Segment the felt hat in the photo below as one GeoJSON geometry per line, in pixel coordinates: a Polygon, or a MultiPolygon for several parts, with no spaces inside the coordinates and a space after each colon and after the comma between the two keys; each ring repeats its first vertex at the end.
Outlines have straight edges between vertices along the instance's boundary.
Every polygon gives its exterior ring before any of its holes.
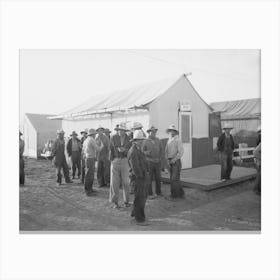
{"type": "Polygon", "coordinates": [[[148,133],[152,131],[158,131],[158,129],[153,126],[152,126],[147,130],[147,134],[148,133]]]}
{"type": "Polygon", "coordinates": [[[65,134],[65,132],[61,129],[62,130],[57,130],[57,134],[65,134]]]}
{"type": "Polygon", "coordinates": [[[115,130],[118,131],[119,130],[128,131],[128,129],[126,127],[125,123],[120,123],[120,124],[116,126],[115,130]]]}
{"type": "Polygon", "coordinates": [[[223,127],[223,129],[233,129],[233,126],[228,123],[225,123],[223,127]]]}
{"type": "Polygon", "coordinates": [[[105,131],[105,128],[101,126],[100,126],[96,129],[97,133],[100,129],[101,130],[105,131]]]}
{"type": "Polygon", "coordinates": [[[133,136],[133,140],[141,140],[145,139],[143,132],[140,130],[136,130],[135,132],[134,130],[133,136]]]}
{"type": "Polygon", "coordinates": [[[111,133],[111,130],[107,128],[106,127],[104,132],[107,133],[111,133]]]}
{"type": "Polygon", "coordinates": [[[134,122],[132,128],[134,130],[140,129],[144,127],[143,126],[140,122],[134,122]]]}
{"type": "Polygon", "coordinates": [[[75,136],[73,135],[78,136],[78,134],[74,131],[72,131],[73,132],[69,135],[71,136],[75,136]]]}
{"type": "Polygon", "coordinates": [[[88,134],[88,129],[84,129],[84,130],[79,133],[81,134],[88,134]]]}
{"type": "Polygon", "coordinates": [[[174,124],[171,124],[166,130],[167,134],[168,133],[171,131],[176,131],[178,133],[179,132],[174,124]]]}
{"type": "Polygon", "coordinates": [[[89,129],[88,134],[88,136],[95,135],[96,134],[96,130],[94,129],[89,129]]]}

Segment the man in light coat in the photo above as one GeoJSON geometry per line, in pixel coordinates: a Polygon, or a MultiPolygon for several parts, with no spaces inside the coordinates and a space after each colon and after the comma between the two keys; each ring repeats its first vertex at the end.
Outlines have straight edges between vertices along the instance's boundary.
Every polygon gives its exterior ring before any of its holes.
{"type": "Polygon", "coordinates": [[[184,151],[182,143],[178,136],[179,132],[175,126],[176,125],[170,125],[168,129],[165,131],[168,133],[169,137],[167,144],[166,143],[165,156],[169,165],[170,178],[171,186],[171,198],[180,198],[184,197],[184,191],[181,185],[180,180],[181,167],[182,167],[181,161],[184,151]]]}

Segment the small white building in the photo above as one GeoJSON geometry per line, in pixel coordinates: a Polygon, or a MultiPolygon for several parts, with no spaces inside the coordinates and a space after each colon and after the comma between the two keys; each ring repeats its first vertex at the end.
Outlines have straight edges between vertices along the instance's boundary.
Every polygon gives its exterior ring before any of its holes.
{"type": "Polygon", "coordinates": [[[23,139],[25,142],[24,156],[34,158],[38,158],[42,152],[45,144],[49,139],[56,139],[56,133],[58,129],[61,129],[61,120],[53,120],[47,119],[53,115],[35,114],[31,114],[27,113],[24,117],[22,134],[23,132],[23,139]]]}
{"type": "Polygon", "coordinates": [[[74,129],[78,132],[86,128],[96,128],[101,125],[112,130],[121,122],[126,122],[128,127],[137,121],[142,123],[145,130],[152,125],[158,128],[158,137],[164,141],[167,140],[166,128],[171,124],[175,124],[179,129],[185,152],[182,161],[183,168],[189,168],[197,166],[206,165],[212,163],[213,140],[220,132],[219,128],[212,130],[211,119],[212,113],[212,109],[199,95],[190,82],[185,74],[181,76],[152,83],[128,89],[118,91],[108,94],[94,97],[82,104],[51,119],[62,119],[62,127],[67,137],[74,129]]]}

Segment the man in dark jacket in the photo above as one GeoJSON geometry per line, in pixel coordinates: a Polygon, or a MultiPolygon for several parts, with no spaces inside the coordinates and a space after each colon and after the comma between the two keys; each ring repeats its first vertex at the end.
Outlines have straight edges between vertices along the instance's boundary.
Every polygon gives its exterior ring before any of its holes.
{"type": "Polygon", "coordinates": [[[82,146],[81,141],[76,137],[78,136],[76,132],[74,130],[70,136],[72,136],[71,137],[67,144],[67,151],[68,155],[71,159],[72,165],[72,179],[75,179],[76,168],[78,168],[78,179],[80,178],[81,172],[81,156],[82,146]]]}
{"type": "Polygon", "coordinates": [[[57,184],[60,185],[61,185],[62,181],[61,169],[63,169],[64,176],[66,183],[72,183],[72,182],[69,177],[69,172],[68,167],[65,156],[65,147],[64,132],[63,130],[59,130],[57,133],[58,136],[54,143],[53,147],[52,154],[54,157],[54,163],[56,167],[57,180],[57,184]]]}
{"type": "Polygon", "coordinates": [[[24,140],[21,139],[22,134],[23,133],[19,132],[19,168],[20,166],[19,179],[20,185],[24,185],[25,181],[24,166],[24,161],[23,157],[25,142],[24,144],[24,140]]]}
{"type": "MultiPolygon", "coordinates": [[[[85,175],[85,156],[83,152],[83,151],[82,149],[81,156],[81,173],[82,179],[81,177],[81,181],[84,185],[85,175]]],[[[80,132],[82,136],[81,139],[81,141],[82,147],[84,142],[88,136],[88,129],[86,129],[80,132]]]]}
{"type": "Polygon", "coordinates": [[[133,135],[132,146],[128,153],[128,161],[130,169],[130,177],[134,182],[134,194],[135,194],[133,210],[132,211],[131,216],[135,218],[136,222],[140,225],[147,225],[145,222],[146,219],[144,210],[146,201],[146,197],[147,193],[146,188],[146,184],[148,169],[148,164],[146,160],[145,155],[142,150],[142,142],[144,138],[142,131],[136,130],[133,135]]]}
{"type": "Polygon", "coordinates": [[[233,167],[233,161],[234,141],[232,136],[230,133],[233,128],[230,124],[225,124],[224,128],[224,132],[219,138],[217,143],[218,151],[220,152],[221,170],[221,180],[223,181],[232,179],[231,178],[231,174],[233,167]]]}
{"type": "Polygon", "coordinates": [[[109,138],[104,134],[105,130],[103,127],[99,127],[96,131],[97,133],[96,140],[98,144],[99,144],[103,143],[103,148],[98,152],[97,153],[97,177],[99,185],[99,187],[104,187],[110,184],[110,162],[109,158],[110,142],[109,138]]]}
{"type": "Polygon", "coordinates": [[[142,148],[145,155],[148,163],[149,165],[148,188],[148,194],[150,198],[154,198],[153,193],[152,184],[153,178],[155,179],[156,187],[155,193],[159,196],[161,195],[161,162],[163,155],[163,148],[160,140],[156,136],[157,130],[159,130],[152,126],[151,128],[147,130],[148,135],[149,134],[148,138],[143,141],[143,146],[142,148]]]}

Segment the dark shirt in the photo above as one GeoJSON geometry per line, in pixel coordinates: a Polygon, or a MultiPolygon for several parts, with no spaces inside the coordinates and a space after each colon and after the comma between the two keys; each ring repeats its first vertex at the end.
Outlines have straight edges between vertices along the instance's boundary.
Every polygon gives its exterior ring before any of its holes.
{"type": "MultiPolygon", "coordinates": [[[[67,144],[67,147],[66,147],[68,155],[69,155],[70,158],[72,154],[72,138],[70,138],[67,144]]],[[[79,152],[83,151],[82,150],[82,144],[81,142],[77,137],[76,140],[79,146],[79,152]]]]}
{"type": "Polygon", "coordinates": [[[104,134],[103,134],[96,136],[96,142],[100,145],[102,141],[103,145],[103,148],[98,152],[97,153],[97,160],[102,160],[109,159],[109,151],[110,141],[108,137],[104,134]]]}
{"type": "Polygon", "coordinates": [[[232,153],[234,149],[234,141],[232,135],[231,135],[227,138],[224,132],[219,138],[217,144],[218,149],[221,153],[222,152],[232,153]]]}
{"type": "Polygon", "coordinates": [[[145,178],[146,175],[148,170],[148,166],[145,155],[144,154],[140,148],[135,144],[134,143],[130,149],[129,148],[128,155],[128,161],[130,168],[130,175],[131,173],[132,177],[139,178],[145,178]]]}
{"type": "Polygon", "coordinates": [[[55,164],[61,164],[65,159],[65,143],[64,139],[61,139],[57,138],[54,143],[52,153],[54,157],[55,155],[55,164]]]}
{"type": "Polygon", "coordinates": [[[131,145],[131,143],[128,136],[125,134],[123,143],[121,143],[121,139],[119,135],[117,134],[115,134],[111,137],[110,142],[110,159],[113,160],[116,158],[123,158],[127,157],[128,150],[130,149],[131,145]],[[120,151],[119,149],[123,147],[124,151],[120,151]]]}
{"type": "Polygon", "coordinates": [[[146,139],[144,140],[142,148],[144,153],[146,156],[147,160],[152,162],[159,163],[163,157],[163,150],[161,142],[159,139],[160,138],[155,137],[153,138],[149,136],[148,139],[146,139]]]}

